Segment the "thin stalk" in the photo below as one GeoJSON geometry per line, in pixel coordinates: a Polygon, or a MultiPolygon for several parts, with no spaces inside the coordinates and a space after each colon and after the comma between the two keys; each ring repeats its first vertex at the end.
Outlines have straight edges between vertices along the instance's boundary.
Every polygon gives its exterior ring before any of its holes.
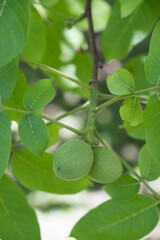
{"type": "Polygon", "coordinates": [[[90,86],[87,85],[81,82],[80,81],[69,76],[56,69],[49,66],[38,63],[33,62],[20,58],[20,61],[28,64],[34,65],[38,68],[45,70],[52,73],[63,77],[75,83],[81,87],[85,88],[85,89],[89,90],[91,89],[90,86]]]}
{"type": "Polygon", "coordinates": [[[16,112],[24,114],[28,114],[29,112],[24,110],[13,108],[5,106],[3,106],[2,109],[5,110],[16,112]]]}
{"type": "MultiPolygon", "coordinates": [[[[130,96],[139,95],[149,92],[156,91],[160,89],[160,86],[155,86],[153,87],[144,89],[136,91],[132,94],[124,95],[120,95],[123,96],[130,96]]],[[[116,95],[109,94],[99,93],[99,96],[103,99],[105,99],[117,97],[116,95]]]]}
{"type": "Polygon", "coordinates": [[[149,191],[153,193],[153,195],[155,195],[159,200],[160,198],[160,194],[157,193],[154,189],[149,186],[147,182],[143,181],[142,182],[149,191]]]}
{"type": "Polygon", "coordinates": [[[119,100],[123,100],[129,96],[115,96],[115,97],[100,105],[96,108],[96,113],[98,113],[105,108],[111,105],[116,102],[121,101],[119,100]]]}
{"type": "Polygon", "coordinates": [[[155,91],[160,89],[160,86],[155,86],[153,87],[152,87],[140,90],[134,92],[134,95],[138,95],[143,94],[149,92],[155,91]]]}
{"type": "Polygon", "coordinates": [[[99,64],[98,66],[99,60],[99,58],[96,46],[96,39],[93,24],[91,8],[91,0],[86,0],[85,3],[85,13],[88,23],[89,39],[90,47],[92,58],[92,72],[91,79],[89,83],[91,87],[90,96],[90,102],[88,118],[86,129],[86,138],[87,140],[91,145],[94,144],[94,138],[95,132],[94,134],[95,126],[95,121],[96,109],[99,91],[98,93],[98,72],[99,64]]]}
{"type": "Polygon", "coordinates": [[[89,101],[88,101],[82,105],[81,106],[77,108],[62,114],[59,116],[55,118],[55,120],[59,120],[66,117],[74,114],[83,110],[87,109],[89,105],[89,101]]]}
{"type": "Polygon", "coordinates": [[[136,91],[132,94],[123,95],[119,96],[115,96],[108,101],[100,105],[96,108],[96,112],[98,113],[105,108],[111,105],[116,102],[121,101],[119,100],[124,100],[133,96],[138,96],[138,97],[140,101],[148,101],[148,98],[144,97],[141,97],[139,96],[138,95],[146,93],[152,91],[157,91],[155,90],[160,89],[160,87],[156,87],[158,86],[150,88],[149,88],[142,90],[136,91]]]}
{"type": "Polygon", "coordinates": [[[71,127],[67,125],[57,121],[53,119],[42,114],[38,114],[40,117],[44,119],[49,121],[50,122],[55,123],[60,126],[62,126],[62,127],[71,131],[79,135],[81,135],[85,134],[85,131],[81,131],[77,129],[71,127]]]}
{"type": "MultiPolygon", "coordinates": [[[[38,116],[49,121],[50,122],[54,123],[63,127],[64,128],[65,128],[79,135],[83,135],[84,133],[84,131],[81,131],[77,129],[71,127],[56,120],[46,116],[42,114],[37,114],[38,116]]],[[[14,112],[18,112],[23,114],[27,114],[26,115],[33,112],[30,111],[30,112],[23,110],[9,107],[5,106],[3,106],[3,110],[13,111],[14,112]]]]}
{"type": "Polygon", "coordinates": [[[99,98],[103,99],[101,100],[105,99],[103,100],[107,99],[111,99],[115,97],[115,95],[109,94],[107,94],[99,92],[99,98]]]}
{"type": "Polygon", "coordinates": [[[70,29],[72,28],[72,26],[84,19],[86,17],[86,13],[85,12],[80,15],[81,16],[75,19],[73,19],[73,18],[66,15],[52,8],[47,6],[42,3],[39,4],[41,5],[46,9],[52,13],[70,22],[67,23],[67,28],[70,29]]]}

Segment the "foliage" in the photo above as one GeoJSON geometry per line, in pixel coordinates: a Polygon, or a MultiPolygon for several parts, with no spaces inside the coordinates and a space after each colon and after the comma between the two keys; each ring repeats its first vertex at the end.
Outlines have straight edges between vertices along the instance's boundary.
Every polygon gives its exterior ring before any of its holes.
{"type": "Polygon", "coordinates": [[[0,6],[0,153],[0,240],[41,240],[40,231],[35,212],[27,202],[23,187],[28,191],[35,190],[59,194],[71,194],[79,192],[94,185],[94,181],[104,183],[104,190],[111,196],[110,200],[105,202],[85,215],[76,223],[71,232],[71,236],[78,240],[104,239],[119,240],[129,239],[134,240],[140,239],[153,230],[158,222],[159,215],[157,206],[160,202],[160,195],[146,181],[152,181],[160,177],[160,90],[160,21],[158,21],[160,14],[160,2],[155,0],[140,0],[130,1],[118,0],[114,1],[96,0],[31,0],[2,0],[0,6]],[[132,140],[141,147],[136,165],[139,169],[140,175],[135,171],[134,166],[130,164],[119,155],[119,147],[121,142],[132,140]],[[61,122],[63,118],[76,114],[87,109],[82,127],[78,129],[61,122]],[[54,149],[61,144],[59,132],[62,127],[74,133],[79,140],[71,139],[63,145],[53,154],[51,147],[56,143],[54,149]],[[61,167],[67,167],[67,181],[59,178],[53,170],[54,154],[57,161],[63,160],[61,167]],[[68,110],[58,116],[54,115],[54,110],[51,118],[46,114],[51,102],[68,110]],[[109,71],[107,67],[112,66],[114,61],[105,63],[105,59],[110,60],[116,59],[121,66],[105,79],[109,71]],[[78,103],[72,101],[70,110],[63,98],[67,94],[71,94],[77,97],[78,103]],[[100,169],[93,154],[93,149],[103,149],[105,153],[98,156],[98,160],[101,164],[100,169]],[[150,191],[151,196],[139,194],[140,182],[150,191]],[[12,128],[12,120],[18,124],[17,138],[12,128]],[[96,174],[95,178],[91,176],[91,172],[93,168],[96,174]],[[67,145],[65,151],[60,150],[67,145]],[[121,176],[122,164],[124,172],[121,176]],[[127,134],[122,133],[124,128],[127,134]],[[103,119],[99,118],[101,112],[103,119]],[[72,163],[68,162],[72,157],[72,163]]]}

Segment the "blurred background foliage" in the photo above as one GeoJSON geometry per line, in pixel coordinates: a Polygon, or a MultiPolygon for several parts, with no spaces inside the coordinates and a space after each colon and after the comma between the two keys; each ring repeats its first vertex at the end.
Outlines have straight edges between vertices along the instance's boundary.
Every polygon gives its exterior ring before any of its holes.
{"type": "MultiPolygon", "coordinates": [[[[92,63],[89,43],[88,28],[86,19],[74,24],[72,28],[68,30],[67,25],[83,14],[85,1],[81,0],[32,0],[32,5],[28,38],[25,47],[21,53],[21,56],[30,61],[47,65],[59,70],[87,84],[90,80],[92,68],[92,63]]],[[[141,29],[137,29],[137,22],[133,21],[132,25],[123,36],[124,27],[130,20],[132,13],[124,19],[121,19],[120,12],[119,1],[107,0],[93,0],[92,8],[94,25],[96,34],[96,42],[99,53],[103,62],[103,69],[99,70],[99,88],[103,93],[108,93],[106,82],[107,75],[113,73],[116,68],[123,67],[129,70],[132,74],[135,80],[137,90],[143,89],[152,86],[146,79],[144,68],[144,61],[148,52],[150,39],[151,35],[151,31],[156,21],[157,13],[160,7],[159,5],[154,14],[149,15],[153,22],[149,27],[145,21],[141,22],[141,29]],[[121,48],[120,44],[122,44],[124,49],[123,54],[111,51],[107,49],[112,47],[117,40],[117,32],[121,33],[121,40],[118,47],[121,48]],[[114,34],[109,41],[106,35],[112,31],[114,34]],[[129,46],[125,46],[124,38],[129,44],[129,46]],[[101,47],[102,42],[103,51],[101,47]],[[104,47],[105,43],[107,47],[104,47]]],[[[143,124],[133,127],[127,122],[123,123],[119,115],[119,109],[122,103],[117,103],[102,111],[97,117],[96,122],[97,128],[104,138],[126,161],[130,162],[133,167],[137,167],[138,154],[140,149],[144,143],[144,131],[143,124]]],[[[56,117],[62,113],[74,109],[84,103],[89,97],[89,91],[82,88],[62,77],[40,70],[35,67],[21,63],[21,68],[25,75],[29,86],[40,79],[48,76],[53,78],[56,91],[56,96],[53,102],[45,108],[45,113],[52,117],[56,117]]],[[[55,140],[50,140],[54,145],[47,150],[53,153],[59,145],[74,135],[67,130],[50,127],[50,131],[57,136],[55,140]]],[[[87,110],[66,118],[62,121],[80,129],[84,128],[87,120],[87,110]]],[[[40,209],[44,211],[51,209],[63,208],[68,209],[71,204],[59,201],[42,203],[35,203],[30,194],[31,201],[40,209]]],[[[96,190],[102,187],[100,184],[95,184],[89,187],[90,191],[96,190]]],[[[150,2],[146,0],[146,5],[143,14],[148,13],[150,2]]],[[[100,100],[99,104],[104,101],[100,100]]]]}

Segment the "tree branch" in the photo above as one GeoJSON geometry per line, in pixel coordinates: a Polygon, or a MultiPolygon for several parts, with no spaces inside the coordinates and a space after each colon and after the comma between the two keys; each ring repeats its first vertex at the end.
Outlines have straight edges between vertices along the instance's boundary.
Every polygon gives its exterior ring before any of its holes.
{"type": "Polygon", "coordinates": [[[91,0],[86,0],[85,7],[85,12],[87,19],[89,28],[89,32],[90,46],[93,62],[92,73],[92,77],[90,83],[91,85],[92,83],[94,84],[96,83],[97,85],[98,72],[98,68],[103,66],[100,63],[98,54],[96,46],[95,34],[94,31],[92,18],[91,9],[91,0]]]}
{"type": "Polygon", "coordinates": [[[86,139],[88,143],[92,145],[95,144],[95,137],[94,139],[95,132],[94,134],[95,126],[95,119],[96,109],[98,97],[98,90],[97,92],[98,86],[98,74],[99,58],[96,47],[95,35],[93,25],[91,10],[91,0],[86,0],[85,5],[85,12],[88,23],[90,45],[90,49],[91,51],[93,64],[92,69],[92,75],[89,84],[90,86],[91,84],[92,88],[90,95],[90,105],[89,110],[88,119],[86,127],[86,139]]]}

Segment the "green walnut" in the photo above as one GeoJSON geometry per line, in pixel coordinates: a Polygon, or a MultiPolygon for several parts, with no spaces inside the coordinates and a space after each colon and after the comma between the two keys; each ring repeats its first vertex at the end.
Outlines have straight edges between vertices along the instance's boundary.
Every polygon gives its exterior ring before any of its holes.
{"type": "Polygon", "coordinates": [[[90,170],[93,163],[93,153],[92,149],[89,144],[79,139],[71,139],[67,141],[63,144],[63,145],[59,147],[55,153],[53,163],[53,168],[55,173],[57,177],[62,178],[60,179],[71,181],[76,180],[86,175],[87,175],[90,170]]]}
{"type": "Polygon", "coordinates": [[[118,157],[114,151],[110,149],[108,149],[104,147],[96,147],[94,148],[93,149],[94,157],[94,161],[91,169],[89,173],[88,172],[88,177],[92,180],[96,182],[104,184],[109,183],[114,181],[120,177],[122,173],[122,165],[118,157]]]}

